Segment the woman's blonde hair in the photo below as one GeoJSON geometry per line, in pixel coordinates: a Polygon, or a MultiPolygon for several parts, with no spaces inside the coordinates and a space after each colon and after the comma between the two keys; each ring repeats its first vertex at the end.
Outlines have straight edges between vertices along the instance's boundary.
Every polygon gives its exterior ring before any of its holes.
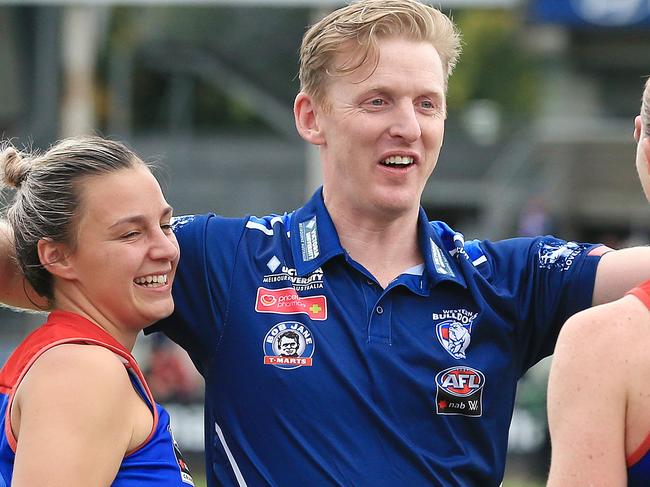
{"type": "Polygon", "coordinates": [[[85,179],[91,177],[146,164],[131,150],[122,143],[94,136],[65,139],[55,144],[43,153],[19,150],[7,141],[0,146],[0,179],[4,187],[15,189],[15,195],[3,212],[13,232],[17,261],[25,277],[37,293],[52,302],[54,296],[53,277],[41,263],[38,254],[38,241],[45,238],[69,244],[73,249],[76,244],[76,221],[81,210],[79,195],[85,179]]]}

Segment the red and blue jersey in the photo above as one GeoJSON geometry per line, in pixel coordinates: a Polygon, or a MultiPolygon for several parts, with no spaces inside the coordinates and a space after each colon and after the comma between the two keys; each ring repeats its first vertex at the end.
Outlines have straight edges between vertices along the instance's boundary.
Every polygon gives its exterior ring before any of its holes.
{"type": "Polygon", "coordinates": [[[172,437],[169,415],[161,406],[155,403],[137,363],[131,354],[109,334],[83,317],[68,312],[56,311],[49,315],[47,322],[29,335],[12,354],[0,372],[0,487],[10,487],[11,483],[16,447],[16,441],[10,423],[10,410],[15,393],[21,381],[33,363],[46,351],[58,345],[71,343],[95,345],[105,347],[120,357],[124,365],[134,387],[151,410],[154,419],[152,431],[147,439],[136,450],[126,453],[115,479],[111,485],[115,487],[186,487],[194,485],[188,469],[172,437]]]}
{"type": "MultiPolygon", "coordinates": [[[[650,485],[650,433],[639,447],[626,460],[628,472],[628,487],[645,487],[650,485]]],[[[650,309],[650,281],[647,281],[628,292],[639,299],[650,309]]]]}
{"type": "Polygon", "coordinates": [[[498,242],[469,241],[442,222],[430,222],[421,209],[417,231],[423,261],[382,288],[370,272],[349,256],[341,244],[319,190],[305,206],[287,215],[230,219],[209,215],[181,217],[173,225],[183,254],[173,287],[175,314],[147,331],[160,328],[187,350],[206,382],[205,425],[208,486],[463,486],[498,486],[503,477],[508,433],[518,379],[535,363],[552,352],[561,326],[569,316],[591,304],[596,269],[602,251],[595,245],[568,242],[551,237],[512,239],[498,242]]]}

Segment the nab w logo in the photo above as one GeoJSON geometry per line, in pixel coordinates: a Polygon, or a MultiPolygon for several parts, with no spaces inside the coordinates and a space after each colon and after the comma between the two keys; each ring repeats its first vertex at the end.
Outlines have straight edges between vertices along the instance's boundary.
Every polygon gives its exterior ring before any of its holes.
{"type": "Polygon", "coordinates": [[[470,400],[472,401],[468,401],[468,406],[471,412],[472,411],[477,411],[479,407],[479,401],[477,400],[470,400]]]}

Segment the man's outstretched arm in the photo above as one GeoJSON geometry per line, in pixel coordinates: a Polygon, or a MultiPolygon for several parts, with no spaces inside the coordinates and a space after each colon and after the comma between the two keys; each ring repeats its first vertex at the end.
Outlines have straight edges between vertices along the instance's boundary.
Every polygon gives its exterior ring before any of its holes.
{"type": "Polygon", "coordinates": [[[620,299],[626,292],[643,282],[650,279],[650,247],[633,247],[625,249],[611,251],[603,255],[598,265],[593,295],[592,305],[600,305],[620,299]]]}

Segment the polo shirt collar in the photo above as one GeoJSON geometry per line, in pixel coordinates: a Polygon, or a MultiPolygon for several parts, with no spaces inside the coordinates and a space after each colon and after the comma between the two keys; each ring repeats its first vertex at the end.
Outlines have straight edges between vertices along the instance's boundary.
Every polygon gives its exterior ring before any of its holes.
{"type": "Polygon", "coordinates": [[[458,260],[463,258],[464,252],[463,247],[464,243],[462,235],[453,231],[445,224],[431,224],[423,208],[420,207],[418,221],[418,235],[420,248],[424,257],[425,275],[428,279],[430,288],[443,281],[452,281],[466,288],[467,285],[460,266],[458,260]]]}
{"type": "MultiPolygon", "coordinates": [[[[325,264],[329,260],[338,255],[345,255],[345,251],[341,244],[334,225],[324,203],[321,186],[303,207],[295,211],[291,219],[290,227],[291,237],[290,241],[296,271],[299,276],[306,276],[325,264]]],[[[457,261],[451,254],[454,244],[454,238],[444,234],[453,232],[445,226],[435,229],[429,222],[424,209],[420,208],[418,220],[418,233],[419,243],[424,259],[425,278],[429,280],[429,288],[443,281],[451,281],[467,287],[457,261]],[[443,244],[449,239],[451,244],[443,244]]]]}
{"type": "Polygon", "coordinates": [[[334,225],[324,203],[321,187],[317,190],[309,201],[301,208],[295,211],[291,219],[290,227],[291,237],[290,242],[296,271],[299,276],[305,276],[313,272],[333,257],[345,254],[334,225]]]}

